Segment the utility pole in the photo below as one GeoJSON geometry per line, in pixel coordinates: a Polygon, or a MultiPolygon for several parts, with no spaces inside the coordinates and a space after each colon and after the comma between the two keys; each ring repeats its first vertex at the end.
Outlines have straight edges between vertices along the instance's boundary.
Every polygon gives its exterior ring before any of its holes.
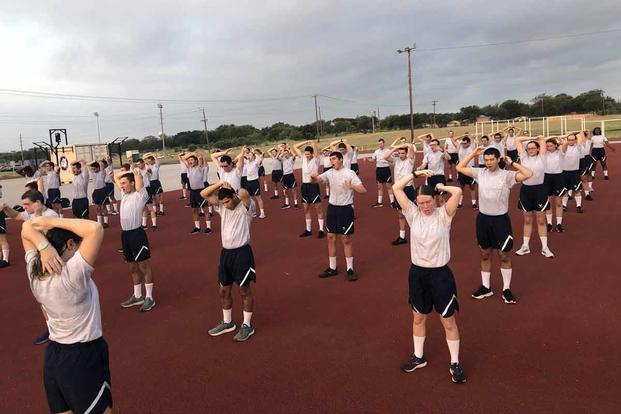
{"type": "Polygon", "coordinates": [[[313,94],[315,107],[316,123],[316,137],[318,143],[320,138],[319,121],[319,115],[317,101],[317,94],[315,94],[314,96],[313,94]]]}
{"type": "Polygon", "coordinates": [[[375,133],[375,111],[371,111],[371,119],[372,133],[375,133]]]}
{"type": "Polygon", "coordinates": [[[605,97],[603,89],[601,92],[602,98],[602,109],[603,115],[606,115],[605,101],[605,97]]]}
{"type": "Polygon", "coordinates": [[[377,108],[377,127],[378,131],[381,130],[380,112],[379,107],[379,105],[377,108]]]}
{"type": "Polygon", "coordinates": [[[319,106],[318,105],[319,123],[319,132],[320,136],[323,135],[323,119],[321,111],[321,107],[319,106]]]}
{"type": "Polygon", "coordinates": [[[99,118],[99,113],[97,112],[95,112],[93,113],[96,118],[97,122],[98,141],[98,143],[101,143],[100,129],[99,118]]]}
{"type": "Polygon", "coordinates": [[[160,119],[161,129],[160,133],[162,140],[162,151],[164,152],[166,151],[165,140],[165,135],[163,125],[163,105],[161,104],[157,104],[158,109],[159,107],[160,119]]]}
{"type": "Polygon", "coordinates": [[[207,120],[204,108],[201,108],[203,116],[203,120],[206,140],[207,147],[209,148],[209,142],[207,124],[207,120]]]}
{"type": "Polygon", "coordinates": [[[436,105],[438,102],[437,100],[433,100],[432,102],[433,108],[433,113],[432,126],[435,127],[436,123],[436,105]]]}
{"type": "Polygon", "coordinates": [[[20,144],[21,155],[22,167],[24,164],[24,160],[23,143],[22,135],[20,132],[19,136],[20,144]]]}
{"type": "Polygon", "coordinates": [[[412,47],[408,46],[403,49],[399,49],[398,52],[399,54],[407,52],[408,56],[408,74],[409,96],[410,118],[410,123],[411,143],[415,142],[414,141],[414,132],[413,109],[412,86],[412,77],[411,56],[411,52],[416,49],[416,43],[414,42],[412,47]]]}

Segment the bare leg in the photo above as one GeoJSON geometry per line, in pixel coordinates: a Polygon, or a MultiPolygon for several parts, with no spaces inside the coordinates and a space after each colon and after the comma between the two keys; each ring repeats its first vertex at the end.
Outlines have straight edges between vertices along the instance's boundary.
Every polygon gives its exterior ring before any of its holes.
{"type": "Polygon", "coordinates": [[[254,300],[251,289],[249,283],[248,285],[241,287],[240,288],[240,293],[242,300],[243,306],[243,310],[246,312],[253,312],[254,304],[254,300]]]}

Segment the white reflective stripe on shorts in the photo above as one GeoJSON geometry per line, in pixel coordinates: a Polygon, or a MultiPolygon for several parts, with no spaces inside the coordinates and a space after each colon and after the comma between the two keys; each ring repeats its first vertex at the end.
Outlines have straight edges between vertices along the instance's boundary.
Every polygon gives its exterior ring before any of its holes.
{"type": "Polygon", "coordinates": [[[243,285],[247,279],[251,271],[256,274],[256,272],[251,266],[246,273],[242,281],[239,285],[239,286],[243,286],[243,285]]]}
{"type": "Polygon", "coordinates": [[[1,230],[6,231],[6,228],[1,226],[0,225],[0,229],[3,229],[1,230]]]}
{"type": "Polygon", "coordinates": [[[451,303],[452,304],[456,297],[455,294],[453,294],[451,299],[445,308],[441,315],[444,317],[448,311],[450,307],[451,303]]]}
{"type": "Polygon", "coordinates": [[[525,209],[521,200],[519,200],[519,205],[521,209],[525,212],[527,212],[527,210],[525,209]]]}
{"type": "Polygon", "coordinates": [[[548,208],[549,204],[549,199],[550,198],[546,199],[546,203],[545,204],[540,211],[542,212],[546,210],[548,208]]]}
{"type": "Polygon", "coordinates": [[[343,234],[343,235],[347,235],[347,234],[352,227],[354,223],[352,222],[354,221],[352,221],[349,226],[345,231],[343,234]]]}
{"type": "Polygon", "coordinates": [[[320,197],[320,195],[316,195],[314,199],[313,198],[312,203],[315,203],[320,197]]]}
{"type": "Polygon", "coordinates": [[[144,245],[143,245],[139,251],[135,258],[135,261],[137,261],[139,257],[143,250],[149,250],[149,248],[144,245]]]}
{"type": "Polygon", "coordinates": [[[413,312],[420,313],[420,311],[412,304],[411,303],[412,309],[415,311],[413,312]]]}
{"type": "Polygon", "coordinates": [[[107,381],[106,382],[105,380],[96,397],[89,407],[84,412],[84,414],[89,414],[96,406],[104,392],[106,387],[107,389],[111,391],[111,387],[107,381]]]}
{"type": "Polygon", "coordinates": [[[509,242],[509,241],[513,239],[513,238],[510,234],[506,239],[501,248],[501,250],[504,250],[507,245],[509,242]]]}

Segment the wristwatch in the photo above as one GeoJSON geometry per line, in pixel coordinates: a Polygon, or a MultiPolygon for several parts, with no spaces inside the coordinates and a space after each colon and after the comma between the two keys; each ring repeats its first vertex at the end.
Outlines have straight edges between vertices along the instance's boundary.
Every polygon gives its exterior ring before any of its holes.
{"type": "Polygon", "coordinates": [[[50,246],[50,243],[46,240],[47,241],[43,241],[37,246],[37,250],[40,251],[44,250],[45,249],[50,246]]]}

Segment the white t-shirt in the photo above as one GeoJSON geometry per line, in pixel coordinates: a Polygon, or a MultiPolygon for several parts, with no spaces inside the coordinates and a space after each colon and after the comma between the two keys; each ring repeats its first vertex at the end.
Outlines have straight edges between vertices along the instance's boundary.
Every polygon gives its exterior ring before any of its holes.
{"type": "Polygon", "coordinates": [[[512,151],[517,149],[517,147],[516,136],[514,135],[512,136],[507,136],[506,141],[505,139],[506,148],[508,151],[512,151]]]}
{"type": "Polygon", "coordinates": [[[241,200],[238,205],[232,210],[220,205],[214,206],[214,210],[221,215],[221,235],[223,248],[228,249],[235,249],[246,245],[250,243],[250,224],[252,220],[252,216],[256,208],[252,199],[250,208],[246,208],[241,200]]]}
{"type": "Polygon", "coordinates": [[[453,154],[458,152],[458,150],[455,146],[452,141],[448,136],[445,141],[445,143],[446,149],[448,153],[453,154]]]}
{"type": "Polygon", "coordinates": [[[533,157],[529,156],[526,151],[522,151],[519,155],[520,159],[520,164],[533,172],[533,176],[523,181],[523,185],[530,186],[539,185],[544,183],[545,166],[545,162],[543,157],[539,154],[533,157]]]}
{"type": "Polygon", "coordinates": [[[601,135],[593,135],[591,139],[593,148],[604,148],[604,143],[609,141],[608,140],[605,136],[601,135]]]}
{"type": "Polygon", "coordinates": [[[425,141],[422,142],[422,145],[423,157],[433,151],[432,150],[429,143],[425,141]]]}
{"type": "Polygon", "coordinates": [[[245,157],[244,159],[244,163],[242,167],[241,177],[247,177],[248,174],[247,169],[247,161],[248,161],[245,157]]]}
{"type": "Polygon", "coordinates": [[[343,166],[347,168],[350,168],[352,163],[353,163],[353,158],[354,154],[353,151],[350,150],[344,154],[343,155],[343,166]]]}
{"type": "Polygon", "coordinates": [[[105,182],[105,178],[106,172],[101,170],[100,171],[94,172],[93,185],[93,186],[95,190],[105,188],[106,186],[105,182]]]}
{"type": "Polygon", "coordinates": [[[414,265],[426,268],[436,268],[444,266],[450,261],[450,230],[452,217],[448,215],[444,206],[438,207],[430,215],[426,215],[410,200],[407,211],[404,215],[410,227],[410,239],[411,261],[414,265]]]}
{"type": "Polygon", "coordinates": [[[155,162],[154,164],[149,165],[150,170],[151,168],[151,173],[150,180],[153,181],[159,180],[159,174],[160,166],[159,162],[155,162]]]}
{"type": "Polygon", "coordinates": [[[581,157],[583,158],[590,155],[592,146],[592,142],[590,139],[586,139],[583,143],[579,148],[581,153],[581,157]]]}
{"type": "MultiPolygon", "coordinates": [[[[394,164],[394,168],[395,182],[399,181],[405,176],[409,174],[411,175],[414,169],[414,160],[406,156],[405,160],[401,160],[398,156],[396,157],[392,157],[394,164]]],[[[413,186],[413,180],[410,180],[406,186],[413,186]]]]}
{"type": "Polygon", "coordinates": [[[568,145],[563,158],[561,164],[563,171],[574,171],[579,170],[579,161],[581,157],[580,149],[578,145],[568,145]]]}
{"type": "Polygon", "coordinates": [[[272,171],[277,171],[282,170],[283,166],[282,162],[277,158],[272,158],[272,171]]]}
{"type": "Polygon", "coordinates": [[[302,183],[311,183],[311,175],[319,171],[320,160],[316,157],[314,157],[309,160],[304,156],[302,159],[302,183]]]}
{"type": "Polygon", "coordinates": [[[192,190],[200,190],[204,188],[204,179],[203,181],[204,172],[202,167],[198,165],[193,166],[188,166],[187,171],[190,188],[192,190]]]}
{"type": "Polygon", "coordinates": [[[108,165],[105,169],[105,175],[104,182],[107,183],[113,183],[113,180],[112,175],[114,174],[114,170],[112,166],[110,165],[108,165]]]}
{"type": "Polygon", "coordinates": [[[422,164],[427,164],[427,168],[433,171],[434,175],[444,175],[444,153],[440,151],[435,152],[431,151],[424,155],[422,164]]]}
{"type": "Polygon", "coordinates": [[[48,317],[47,324],[50,332],[49,339],[62,344],[69,344],[92,341],[102,336],[101,316],[98,291],[96,286],[92,279],[93,267],[87,263],[78,251],[71,257],[63,267],[60,275],[50,275],[40,280],[33,273],[33,262],[39,254],[36,250],[29,250],[25,255],[28,276],[31,290],[35,298],[42,306],[48,317]]]}
{"type": "Polygon", "coordinates": [[[227,182],[235,192],[239,190],[241,186],[241,173],[236,167],[232,167],[230,171],[226,172],[221,166],[218,171],[221,181],[227,182]]]}
{"type": "Polygon", "coordinates": [[[60,179],[58,173],[55,171],[50,171],[46,173],[44,184],[46,189],[59,189],[60,187],[60,179]]]}
{"type": "Polygon", "coordinates": [[[258,172],[260,166],[260,162],[259,164],[256,159],[255,159],[251,161],[247,160],[245,161],[244,166],[246,168],[247,176],[247,180],[249,181],[258,180],[259,177],[258,172]]]}
{"type": "Polygon", "coordinates": [[[143,183],[144,187],[150,187],[150,177],[151,175],[150,170],[145,164],[145,167],[139,170],[143,178],[143,183]]]}
{"type": "Polygon", "coordinates": [[[344,206],[353,204],[354,194],[354,189],[347,189],[343,188],[343,184],[347,181],[351,181],[351,185],[358,185],[362,183],[360,179],[356,173],[348,168],[343,167],[338,170],[333,168],[319,175],[319,179],[324,182],[329,182],[330,188],[329,204],[337,206],[344,206]]]}
{"type": "Polygon", "coordinates": [[[296,156],[291,156],[287,158],[284,158],[286,157],[281,158],[283,173],[285,175],[289,174],[293,174],[294,165],[296,156]]]}
{"type": "Polygon", "coordinates": [[[183,174],[187,174],[187,166],[183,160],[180,160],[180,173],[183,174]]]}
{"type": "MultiPolygon", "coordinates": [[[[45,208],[41,214],[41,216],[59,218],[59,216],[53,209],[45,208]]],[[[28,221],[37,216],[29,214],[26,210],[23,211],[19,213],[19,217],[24,221],[28,221]]]]}
{"type": "Polygon", "coordinates": [[[120,205],[120,222],[122,230],[127,231],[136,229],[141,227],[143,210],[149,197],[145,186],[140,191],[136,191],[127,194],[123,192],[120,205]]]}
{"type": "Polygon", "coordinates": [[[499,168],[493,172],[486,168],[473,168],[472,171],[473,178],[478,182],[479,211],[483,214],[493,216],[507,214],[510,190],[516,183],[517,171],[504,170],[499,168]]]}
{"type": "Polygon", "coordinates": [[[73,193],[73,198],[76,199],[87,198],[87,194],[89,177],[89,173],[87,168],[83,168],[80,174],[74,175],[72,183],[73,193]]]}
{"type": "Polygon", "coordinates": [[[505,156],[505,143],[502,141],[498,142],[494,141],[491,141],[489,145],[489,147],[495,148],[500,152],[500,156],[501,158],[505,156]]]}
{"type": "Polygon", "coordinates": [[[478,157],[478,164],[479,166],[483,166],[485,165],[484,158],[484,151],[489,148],[491,148],[493,147],[488,144],[487,146],[483,146],[483,151],[478,157]]]}
{"type": "Polygon", "coordinates": [[[379,148],[374,151],[374,152],[372,156],[376,163],[376,167],[380,168],[381,167],[389,167],[390,165],[389,161],[384,159],[384,155],[385,156],[387,152],[391,152],[392,151],[386,148],[381,149],[379,148]]]}
{"type": "Polygon", "coordinates": [[[553,152],[548,151],[544,154],[545,166],[545,174],[559,174],[563,172],[562,165],[563,153],[558,149],[553,152]]]}
{"type": "Polygon", "coordinates": [[[358,151],[356,150],[352,150],[351,159],[351,164],[357,164],[358,160],[358,151]]]}
{"type": "Polygon", "coordinates": [[[209,165],[206,161],[203,166],[203,182],[206,183],[210,180],[208,178],[209,174],[209,165]]]}
{"type": "Polygon", "coordinates": [[[321,158],[323,165],[324,168],[330,168],[332,167],[330,157],[328,156],[321,156],[321,158]]]}
{"type": "MultiPolygon", "coordinates": [[[[458,152],[458,157],[460,162],[468,157],[475,149],[474,145],[471,144],[469,147],[465,148],[464,147],[460,145],[458,152]]],[[[468,162],[466,166],[469,167],[473,167],[474,165],[474,158],[468,162]]]]}

